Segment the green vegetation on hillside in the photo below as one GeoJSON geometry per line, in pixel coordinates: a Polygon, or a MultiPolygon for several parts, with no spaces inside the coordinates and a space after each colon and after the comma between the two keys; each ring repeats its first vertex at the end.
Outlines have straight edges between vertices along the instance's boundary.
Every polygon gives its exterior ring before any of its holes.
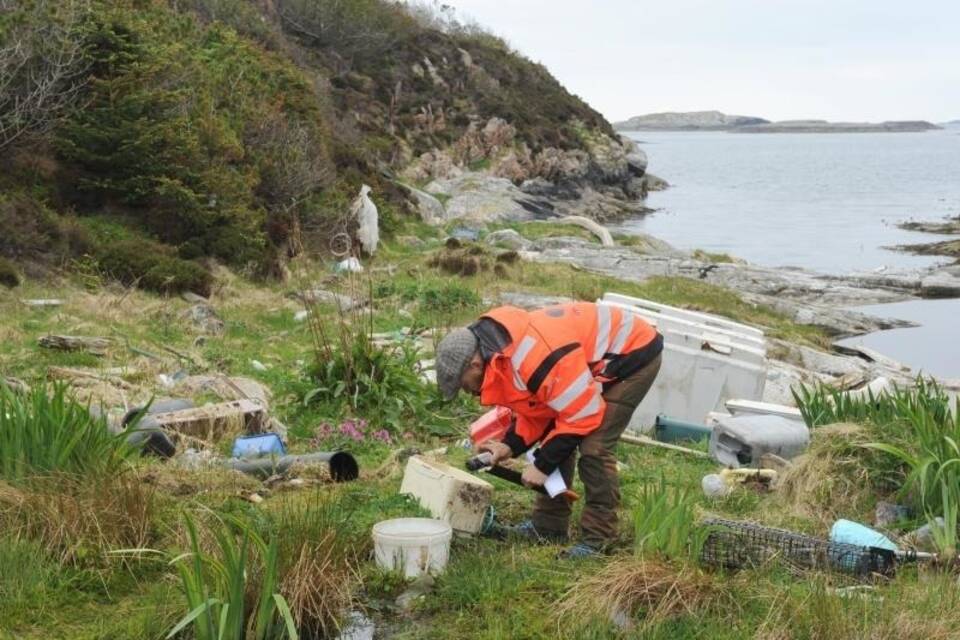
{"type": "Polygon", "coordinates": [[[195,272],[208,257],[255,275],[282,276],[285,262],[307,248],[324,251],[331,235],[351,230],[350,203],[363,183],[371,185],[380,208],[382,228],[388,235],[411,209],[404,191],[385,177],[428,150],[448,147],[474,125],[493,117],[507,117],[529,149],[583,147],[583,128],[613,133],[605,119],[567,91],[542,67],[513,52],[500,39],[446,17],[442,6],[417,5],[411,8],[385,0],[285,0],[271,4],[237,0],[144,1],[34,0],[0,8],[0,69],[10,69],[11,81],[0,87],[0,224],[15,231],[0,241],[0,257],[27,264],[31,271],[101,263],[120,281],[163,292],[210,289],[195,272]],[[85,233],[91,216],[107,217],[131,230],[141,243],[161,243],[141,250],[163,257],[119,263],[136,252],[107,248],[102,238],[85,233]]]}

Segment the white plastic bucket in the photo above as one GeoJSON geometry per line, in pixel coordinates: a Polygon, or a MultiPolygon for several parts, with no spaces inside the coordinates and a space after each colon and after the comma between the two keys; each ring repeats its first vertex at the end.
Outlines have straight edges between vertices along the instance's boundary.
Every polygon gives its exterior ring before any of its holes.
{"type": "Polygon", "coordinates": [[[374,525],[372,535],[374,542],[376,563],[383,569],[402,571],[407,578],[415,578],[424,573],[441,573],[447,564],[452,533],[452,526],[444,521],[426,518],[399,518],[379,522],[374,525]]]}

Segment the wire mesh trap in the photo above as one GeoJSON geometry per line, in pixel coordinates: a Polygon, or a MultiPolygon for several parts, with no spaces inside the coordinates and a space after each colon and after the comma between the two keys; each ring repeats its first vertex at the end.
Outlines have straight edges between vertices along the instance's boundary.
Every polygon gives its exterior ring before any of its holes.
{"type": "Polygon", "coordinates": [[[702,522],[707,531],[700,555],[701,562],[708,566],[729,569],[755,568],[772,562],[780,562],[799,569],[817,569],[838,571],[861,578],[876,574],[893,575],[897,555],[891,550],[829,541],[785,530],[748,523],[715,518],[710,518],[702,522]]]}

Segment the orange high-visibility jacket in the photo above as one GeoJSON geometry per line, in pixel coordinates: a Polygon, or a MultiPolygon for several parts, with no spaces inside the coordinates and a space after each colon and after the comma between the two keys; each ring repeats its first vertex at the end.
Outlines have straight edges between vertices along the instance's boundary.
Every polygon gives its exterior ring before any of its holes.
{"type": "Polygon", "coordinates": [[[654,359],[662,350],[662,338],[653,327],[631,312],[609,305],[579,302],[554,306],[531,312],[512,307],[500,307],[487,312],[474,327],[487,320],[493,320],[509,334],[508,342],[490,355],[485,367],[480,399],[481,404],[507,406],[515,412],[516,421],[504,439],[516,456],[541,441],[535,464],[542,472],[549,473],[575,449],[581,439],[601,425],[606,406],[602,394],[604,383],[614,382],[633,373],[654,359]]]}

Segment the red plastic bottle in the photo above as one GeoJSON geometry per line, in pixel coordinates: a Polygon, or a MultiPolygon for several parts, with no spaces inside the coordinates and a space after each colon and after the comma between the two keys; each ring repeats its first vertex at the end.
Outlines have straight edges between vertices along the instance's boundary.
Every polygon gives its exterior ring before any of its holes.
{"type": "Polygon", "coordinates": [[[474,445],[479,444],[490,439],[500,440],[509,428],[512,420],[512,411],[507,407],[496,406],[484,414],[470,425],[469,430],[470,438],[474,445]]]}

